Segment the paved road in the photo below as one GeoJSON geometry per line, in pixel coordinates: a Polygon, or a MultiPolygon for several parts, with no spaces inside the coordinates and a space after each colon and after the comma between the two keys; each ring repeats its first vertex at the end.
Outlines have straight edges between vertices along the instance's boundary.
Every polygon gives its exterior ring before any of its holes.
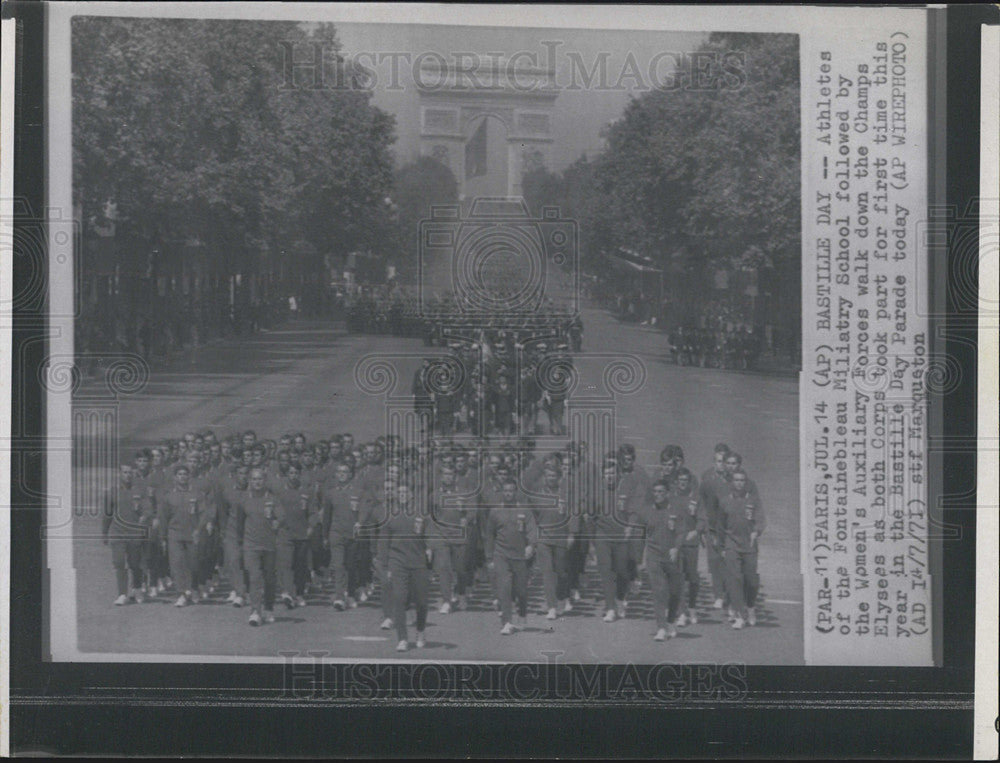
{"type": "MultiPolygon", "coordinates": [[[[760,568],[764,597],[758,627],[734,633],[715,613],[671,642],[655,643],[647,585],[622,622],[603,624],[594,601],[599,581],[593,568],[581,607],[552,624],[537,613],[541,606],[540,576],[532,577],[532,612],[528,630],[511,637],[499,636],[499,620],[489,609],[487,586],[479,585],[470,612],[431,615],[426,650],[408,652],[406,659],[451,660],[545,661],[544,653],[559,652],[570,662],[672,661],[695,662],[739,661],[754,664],[802,664],[802,592],[799,559],[797,382],[793,379],[675,366],[668,362],[663,334],[618,322],[602,311],[585,311],[584,353],[634,354],[643,360],[647,376],[644,387],[616,407],[618,439],[635,444],[641,461],[653,466],[664,443],[683,445],[689,467],[699,474],[710,465],[714,443],[724,440],[740,451],[769,511],[769,529],[761,541],[760,568]]],[[[404,393],[423,348],[418,340],[389,337],[351,336],[330,324],[299,322],[251,339],[213,344],[153,368],[147,388],[121,404],[118,427],[124,451],[208,425],[220,433],[251,428],[273,438],[287,431],[302,431],[313,438],[350,431],[363,441],[383,430],[383,399],[358,391],[354,373],[358,360],[373,352],[404,356],[400,391],[404,393]]],[[[312,596],[308,608],[279,612],[276,624],[255,630],[246,626],[246,612],[221,604],[228,589],[218,591],[214,602],[179,610],[162,601],[114,608],[114,577],[108,549],[92,538],[95,520],[80,520],[74,554],[77,571],[78,641],[81,652],[276,658],[279,652],[318,650],[340,658],[395,659],[395,637],[377,629],[382,612],[374,601],[346,613],[336,613],[323,595],[312,596]]],[[[581,362],[579,392],[591,383],[587,364],[604,363],[605,357],[581,362]]],[[[709,595],[703,584],[701,599],[707,605],[709,595]]]]}

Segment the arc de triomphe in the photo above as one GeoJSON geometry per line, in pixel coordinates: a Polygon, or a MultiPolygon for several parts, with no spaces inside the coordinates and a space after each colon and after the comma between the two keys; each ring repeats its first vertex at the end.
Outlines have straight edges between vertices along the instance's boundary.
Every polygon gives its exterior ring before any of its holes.
{"type": "Polygon", "coordinates": [[[422,63],[417,84],[420,95],[421,119],[420,154],[437,158],[450,168],[458,181],[460,197],[468,200],[484,196],[520,196],[524,169],[540,163],[551,168],[552,112],[558,93],[552,70],[514,65],[511,61],[496,57],[487,64],[460,68],[441,59],[422,63]],[[480,154],[470,159],[470,150],[480,154]]]}

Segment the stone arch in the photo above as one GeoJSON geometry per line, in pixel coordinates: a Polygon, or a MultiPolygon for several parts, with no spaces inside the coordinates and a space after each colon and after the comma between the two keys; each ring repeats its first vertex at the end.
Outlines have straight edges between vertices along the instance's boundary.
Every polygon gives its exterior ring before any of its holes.
{"type": "Polygon", "coordinates": [[[436,145],[446,144],[450,150],[452,168],[459,182],[460,193],[466,198],[481,195],[485,189],[477,176],[467,177],[465,162],[465,149],[476,128],[485,121],[491,134],[488,141],[494,158],[504,151],[503,161],[506,183],[489,182],[488,196],[515,196],[520,194],[524,150],[538,148],[548,158],[554,138],[552,131],[552,113],[558,90],[554,83],[554,72],[523,68],[513,71],[510,65],[488,67],[476,72],[483,82],[498,83],[488,88],[469,88],[464,72],[456,72],[448,62],[440,62],[436,68],[440,72],[434,87],[420,87],[421,129],[421,154],[431,155],[436,145]],[[537,87],[526,88],[523,83],[534,80],[537,87]]]}

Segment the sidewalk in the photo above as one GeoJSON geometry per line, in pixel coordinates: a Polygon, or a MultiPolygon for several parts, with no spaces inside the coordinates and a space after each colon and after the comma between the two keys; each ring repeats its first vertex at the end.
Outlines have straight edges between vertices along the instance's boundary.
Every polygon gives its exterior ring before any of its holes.
{"type": "MultiPolygon", "coordinates": [[[[253,333],[237,335],[233,334],[214,337],[195,345],[190,344],[176,347],[165,353],[142,356],[150,372],[174,367],[186,358],[194,362],[203,351],[212,348],[232,348],[251,343],[269,334],[282,331],[295,330],[307,331],[319,329],[341,333],[346,333],[345,323],[344,319],[308,318],[290,318],[269,328],[262,328],[253,333]]],[[[108,364],[125,353],[138,354],[131,351],[125,351],[113,348],[86,353],[86,364],[78,366],[82,384],[92,382],[102,377],[108,364]]],[[[77,361],[81,359],[78,354],[77,361]]]]}

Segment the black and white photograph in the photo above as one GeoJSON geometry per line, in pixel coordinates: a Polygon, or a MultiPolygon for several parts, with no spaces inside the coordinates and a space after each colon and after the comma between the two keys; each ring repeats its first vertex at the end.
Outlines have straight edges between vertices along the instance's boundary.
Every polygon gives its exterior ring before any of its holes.
{"type": "Polygon", "coordinates": [[[326,651],[331,659],[544,662],[548,653],[568,662],[732,661],[795,665],[803,661],[802,582],[799,567],[797,375],[800,365],[801,224],[798,37],[790,34],[688,33],[233,20],[79,17],[72,20],[73,194],[79,229],[74,329],[73,544],[77,652],[146,656],[277,658],[280,653],[326,651]]]}
{"type": "Polygon", "coordinates": [[[312,755],[327,742],[336,755],[704,756],[918,753],[958,757],[995,751],[995,661],[996,627],[996,401],[982,375],[995,368],[996,302],[978,283],[995,270],[1000,203],[995,159],[997,16],[924,7],[544,6],[429,4],[14,2],[5,4],[0,207],[0,378],[11,372],[11,417],[0,417],[0,508],[0,576],[11,580],[0,596],[0,751],[312,755]],[[53,746],[61,715],[85,708],[91,718],[53,746]],[[3,729],[13,716],[35,731],[8,749],[3,729]],[[125,711],[141,718],[132,736],[111,730],[125,711]],[[763,725],[763,711],[799,718],[763,725]]]}

